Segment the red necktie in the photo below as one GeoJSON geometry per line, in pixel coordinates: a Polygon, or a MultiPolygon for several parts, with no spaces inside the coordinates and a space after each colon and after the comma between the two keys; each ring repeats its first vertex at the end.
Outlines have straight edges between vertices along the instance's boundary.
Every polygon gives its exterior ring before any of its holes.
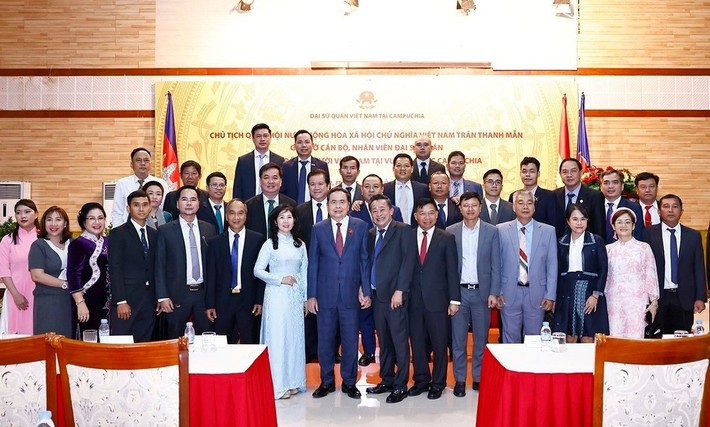
{"type": "Polygon", "coordinates": [[[341,231],[341,223],[336,223],[337,227],[336,238],[336,250],[338,254],[339,257],[342,257],[344,246],[343,237],[341,231]]]}
{"type": "Polygon", "coordinates": [[[652,223],[652,219],[651,217],[650,210],[652,206],[645,206],[645,209],[646,211],[644,216],[645,226],[647,228],[651,227],[652,223]]]}
{"type": "Polygon", "coordinates": [[[419,254],[419,258],[420,264],[424,265],[423,264],[425,260],[426,256],[427,244],[427,231],[423,231],[423,236],[422,240],[419,254]]]}

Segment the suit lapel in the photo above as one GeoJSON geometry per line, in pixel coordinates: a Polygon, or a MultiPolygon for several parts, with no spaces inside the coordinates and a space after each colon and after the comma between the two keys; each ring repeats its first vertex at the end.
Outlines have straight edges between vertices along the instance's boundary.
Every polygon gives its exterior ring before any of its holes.
{"type": "Polygon", "coordinates": [[[429,261],[430,257],[430,253],[435,250],[440,243],[441,238],[439,230],[434,226],[431,233],[431,240],[428,247],[426,252],[426,256],[422,265],[422,266],[426,265],[429,261]]]}
{"type": "Polygon", "coordinates": [[[326,237],[328,241],[331,245],[334,251],[337,253],[337,248],[336,248],[334,235],[332,229],[332,225],[333,223],[331,218],[329,216],[329,218],[323,221],[323,222],[327,222],[328,226],[324,228],[324,232],[325,231],[327,235],[326,237]]]}
{"type": "Polygon", "coordinates": [[[538,253],[538,247],[541,240],[540,235],[542,232],[542,228],[541,224],[536,221],[533,221],[534,231],[534,235],[532,241],[532,249],[528,255],[529,259],[529,264],[531,264],[532,256],[538,253]]]}

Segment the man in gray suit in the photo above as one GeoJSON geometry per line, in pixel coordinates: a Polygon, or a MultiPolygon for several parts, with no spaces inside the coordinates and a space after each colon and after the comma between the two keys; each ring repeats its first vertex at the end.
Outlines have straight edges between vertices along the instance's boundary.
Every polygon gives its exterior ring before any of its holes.
{"type": "Polygon", "coordinates": [[[538,335],[546,312],[552,308],[556,295],[558,266],[557,261],[557,246],[554,227],[533,220],[535,205],[533,194],[526,190],[519,190],[514,193],[514,207],[517,219],[497,225],[500,235],[501,263],[501,291],[497,306],[502,309],[502,319],[504,328],[503,343],[521,343],[521,332],[525,335],[538,335]]]}
{"type": "Polygon", "coordinates": [[[510,221],[515,219],[515,214],[512,204],[504,200],[500,197],[503,189],[503,179],[502,172],[497,169],[490,169],[483,174],[483,185],[484,197],[481,209],[480,219],[491,224],[496,225],[501,223],[510,221]]]}
{"type": "Polygon", "coordinates": [[[469,321],[472,325],[474,342],[472,370],[473,389],[478,390],[479,386],[483,351],[488,339],[491,313],[491,309],[497,305],[500,292],[500,248],[499,231],[495,226],[479,220],[482,203],[481,198],[476,192],[468,191],[460,196],[459,207],[464,220],[448,227],[447,231],[454,235],[456,241],[461,290],[461,305],[457,313],[451,318],[452,336],[453,367],[455,380],[454,395],[458,397],[464,397],[467,365],[467,342],[469,321]]]}

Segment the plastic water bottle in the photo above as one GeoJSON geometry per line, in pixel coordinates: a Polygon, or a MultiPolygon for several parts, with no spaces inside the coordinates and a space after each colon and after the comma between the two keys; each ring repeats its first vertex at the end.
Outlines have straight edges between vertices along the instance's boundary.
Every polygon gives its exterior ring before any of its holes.
{"type": "Polygon", "coordinates": [[[195,331],[192,322],[188,322],[187,321],[185,330],[184,335],[188,340],[188,345],[189,351],[194,351],[195,331]]]}
{"type": "Polygon", "coordinates": [[[110,331],[107,319],[101,319],[99,328],[98,332],[99,340],[101,340],[100,336],[101,337],[110,335],[110,331]]]}
{"type": "Polygon", "coordinates": [[[52,420],[52,415],[51,411],[41,411],[37,414],[39,415],[39,420],[37,424],[36,423],[36,427],[55,427],[55,425],[52,420]]]}
{"type": "Polygon", "coordinates": [[[705,333],[705,331],[702,320],[701,319],[697,319],[699,320],[696,320],[693,332],[694,332],[694,335],[701,335],[705,333]]]}
{"type": "Polygon", "coordinates": [[[549,326],[549,322],[543,322],[543,325],[540,331],[541,341],[541,349],[543,352],[550,351],[552,335],[551,330],[549,326]]]}

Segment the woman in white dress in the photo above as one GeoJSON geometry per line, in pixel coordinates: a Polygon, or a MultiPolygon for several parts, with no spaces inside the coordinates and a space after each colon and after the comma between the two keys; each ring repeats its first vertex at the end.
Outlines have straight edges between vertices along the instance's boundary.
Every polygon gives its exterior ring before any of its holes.
{"type": "Polygon", "coordinates": [[[276,399],[286,399],[293,395],[306,390],[304,319],[306,297],[308,260],[305,246],[301,240],[293,236],[298,235],[298,224],[294,208],[287,205],[279,205],[269,216],[269,237],[263,245],[254,268],[254,275],[266,283],[263,306],[260,343],[268,345],[269,356],[276,399]]]}

